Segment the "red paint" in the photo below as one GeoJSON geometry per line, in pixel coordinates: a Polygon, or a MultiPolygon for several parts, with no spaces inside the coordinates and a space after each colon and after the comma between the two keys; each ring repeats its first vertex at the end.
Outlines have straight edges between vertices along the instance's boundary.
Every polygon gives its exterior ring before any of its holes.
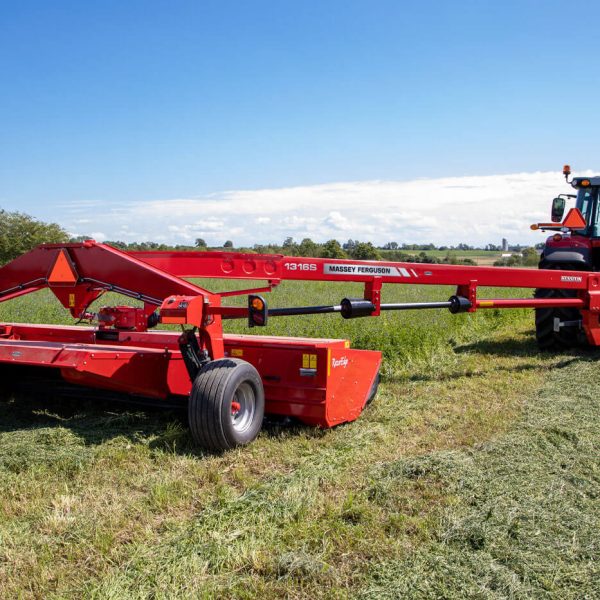
{"type": "MultiPolygon", "coordinates": [[[[96,316],[98,327],[0,324],[0,362],[58,369],[67,382],[161,399],[188,396],[192,385],[179,348],[179,332],[147,330],[148,319],[158,308],[162,322],[197,327],[199,347],[212,359],[233,356],[254,364],[264,383],[267,413],[293,416],[309,424],[325,427],[356,419],[360,415],[381,363],[380,352],[350,349],[348,341],[222,334],[222,318],[247,318],[247,308],[220,305],[225,296],[268,291],[284,280],[364,282],[364,297],[376,307],[371,316],[378,316],[385,294],[384,283],[455,286],[457,294],[471,300],[471,311],[483,308],[549,307],[566,306],[580,308],[588,341],[600,346],[600,274],[583,272],[343,260],[218,252],[140,252],[128,254],[92,241],[76,244],[43,245],[0,268],[0,302],[48,287],[76,319],[92,317],[88,305],[107,289],[141,300],[142,307],[104,307],[96,316]],[[534,299],[527,292],[522,299],[479,299],[478,287],[560,288],[578,291],[576,299],[534,299]],[[215,294],[182,278],[186,277],[265,280],[264,287],[215,294]]],[[[573,247],[574,235],[567,244],[573,247]]]]}
{"type": "MultiPolygon", "coordinates": [[[[6,324],[0,327],[0,363],[59,369],[65,381],[84,386],[145,396],[164,400],[174,396],[185,397],[190,393],[191,383],[179,350],[177,332],[161,331],[140,332],[118,331],[114,340],[104,341],[98,337],[96,328],[21,324],[6,324]]],[[[238,335],[225,335],[224,340],[224,355],[244,359],[256,367],[264,383],[267,413],[295,417],[308,424],[325,427],[356,419],[362,410],[382,360],[379,352],[349,349],[345,340],[238,335]],[[316,355],[315,375],[302,372],[304,355],[316,355]]]]}
{"type": "Polygon", "coordinates": [[[554,248],[561,248],[570,249],[575,248],[590,249],[595,245],[593,240],[589,238],[577,235],[572,235],[570,236],[564,236],[559,240],[555,240],[553,236],[548,237],[546,241],[546,246],[554,248]]]}

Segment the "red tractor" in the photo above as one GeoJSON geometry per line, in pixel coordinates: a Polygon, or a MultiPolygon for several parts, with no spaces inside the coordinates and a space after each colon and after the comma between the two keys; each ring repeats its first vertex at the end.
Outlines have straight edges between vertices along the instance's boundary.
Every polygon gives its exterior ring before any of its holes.
{"type": "MultiPolygon", "coordinates": [[[[600,188],[600,177],[575,177],[568,181],[571,174],[570,165],[564,165],[563,172],[566,180],[578,192],[574,194],[560,194],[553,199],[551,211],[551,223],[533,224],[532,229],[556,231],[553,235],[547,238],[539,263],[539,269],[549,269],[575,271],[600,271],[600,210],[598,200],[600,188]],[[567,217],[563,220],[567,202],[575,199],[575,207],[568,212],[567,217]]],[[[586,342],[586,336],[582,328],[582,316],[578,309],[570,307],[536,308],[536,336],[540,348],[550,350],[562,350],[581,345],[586,342]]],[[[573,298],[577,296],[577,292],[567,289],[538,289],[535,293],[535,298],[573,298]]]]}

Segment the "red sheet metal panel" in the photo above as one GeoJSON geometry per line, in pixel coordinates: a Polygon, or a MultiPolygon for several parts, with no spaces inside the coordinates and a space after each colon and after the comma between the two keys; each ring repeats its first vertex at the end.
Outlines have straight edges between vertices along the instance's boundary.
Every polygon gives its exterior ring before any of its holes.
{"type": "Polygon", "coordinates": [[[381,363],[381,352],[371,351],[333,348],[330,353],[329,358],[327,394],[327,408],[326,417],[328,426],[357,419],[363,410],[381,363]]]}
{"type": "Polygon", "coordinates": [[[305,423],[326,428],[356,419],[362,411],[381,362],[381,352],[350,349],[348,340],[336,340],[301,338],[264,338],[260,336],[227,336],[225,340],[226,353],[232,357],[242,358],[255,366],[260,374],[265,388],[266,412],[294,417],[305,423]]]}
{"type": "MultiPolygon", "coordinates": [[[[102,339],[102,333],[88,327],[65,327],[25,324],[8,324],[0,327],[0,363],[28,365],[59,369],[64,379],[77,385],[145,396],[156,399],[166,399],[170,396],[188,396],[191,383],[178,347],[179,333],[167,331],[137,332],[117,332],[114,340],[102,339]]],[[[225,335],[225,355],[243,359],[254,365],[261,376],[265,390],[267,413],[289,416],[311,425],[329,427],[356,419],[361,413],[381,362],[380,352],[350,349],[348,340],[239,335],[225,335]]]]}

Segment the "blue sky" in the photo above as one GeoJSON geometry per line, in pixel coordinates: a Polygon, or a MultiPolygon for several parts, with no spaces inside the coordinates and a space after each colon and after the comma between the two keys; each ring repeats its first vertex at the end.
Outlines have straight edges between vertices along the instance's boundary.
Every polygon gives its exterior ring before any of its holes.
{"type": "MultiPolygon", "coordinates": [[[[205,219],[222,222],[224,227],[202,228],[202,210],[195,210],[194,226],[182,235],[186,214],[170,219],[170,210],[163,213],[167,241],[184,242],[186,236],[214,234],[215,242],[233,229],[249,241],[253,233],[250,222],[223,220],[217,201],[228,193],[296,188],[302,190],[342,182],[438,180],[454,176],[480,177],[554,171],[567,161],[581,170],[599,168],[597,144],[598,41],[586,24],[598,22],[600,4],[591,2],[434,2],[305,0],[161,2],[12,2],[0,0],[0,206],[62,223],[74,233],[97,231],[110,239],[161,234],[146,214],[136,231],[121,228],[151,203],[191,199],[201,204],[211,197],[213,210],[205,219]]],[[[376,226],[363,230],[323,229],[314,235],[344,238],[346,233],[379,241],[376,226]]],[[[280,230],[266,226],[256,241],[279,241],[280,230]]],[[[433,228],[418,234],[440,237],[433,228]]],[[[368,205],[369,197],[358,197],[359,204],[368,205]]],[[[425,198],[443,189],[431,187],[425,198]]],[[[257,213],[253,219],[274,217],[257,213]]]]}

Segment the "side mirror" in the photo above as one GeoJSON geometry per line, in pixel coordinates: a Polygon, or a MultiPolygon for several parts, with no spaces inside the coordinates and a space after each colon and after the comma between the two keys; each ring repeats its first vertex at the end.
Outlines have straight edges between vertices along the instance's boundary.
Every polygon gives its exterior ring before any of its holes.
{"type": "Polygon", "coordinates": [[[566,199],[559,197],[555,197],[552,202],[551,215],[551,222],[561,222],[564,214],[566,203],[566,199]]]}

